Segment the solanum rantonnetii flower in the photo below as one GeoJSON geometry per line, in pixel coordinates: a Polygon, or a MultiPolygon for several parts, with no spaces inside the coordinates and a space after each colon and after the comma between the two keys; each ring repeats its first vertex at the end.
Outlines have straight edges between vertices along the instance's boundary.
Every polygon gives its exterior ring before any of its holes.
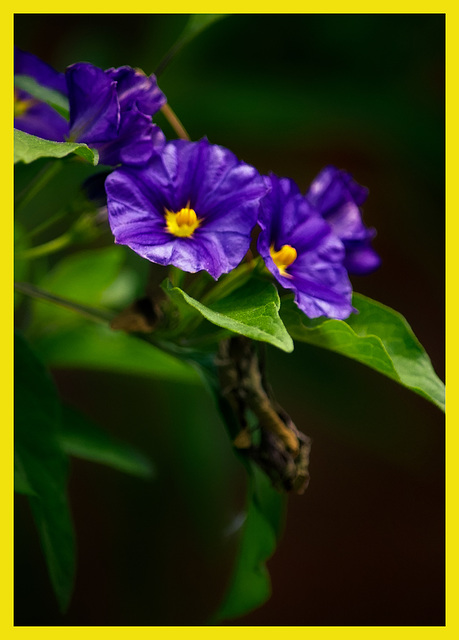
{"type": "Polygon", "coordinates": [[[15,50],[15,75],[30,75],[38,84],[59,92],[69,100],[70,123],[47,104],[18,91],[15,109],[18,116],[15,120],[15,127],[32,134],[57,141],[71,140],[85,143],[99,151],[100,163],[110,165],[122,164],[143,165],[164,144],[165,138],[158,126],[152,123],[152,117],[167,100],[158,87],[154,76],[147,76],[142,72],[127,66],[105,71],[88,63],[77,63],[68,67],[65,74],[60,74],[31,54],[15,50]]]}
{"type": "MultiPolygon", "coordinates": [[[[17,129],[36,136],[55,141],[63,141],[68,133],[68,121],[49,105],[35,98],[30,93],[15,87],[14,96],[14,125],[17,129]]],[[[50,66],[32,54],[22,51],[16,47],[14,53],[14,70],[15,76],[30,76],[39,84],[47,88],[65,95],[66,91],[66,83],[64,74],[56,71],[50,66]]]]}
{"type": "Polygon", "coordinates": [[[111,165],[119,164],[142,165],[164,144],[165,138],[158,126],[153,124],[151,118],[167,100],[159,89],[154,76],[147,77],[144,73],[126,66],[115,69],[102,70],[89,63],[77,63],[67,68],[65,75],[67,84],[70,110],[70,123],[69,140],[83,142],[99,151],[101,163],[111,165]]]}
{"type": "Polygon", "coordinates": [[[167,143],[160,154],[154,156],[148,165],[143,168],[124,167],[117,169],[107,177],[106,186],[109,221],[116,243],[127,245],[144,258],[162,265],[173,265],[187,272],[208,271],[215,279],[236,267],[249,249],[251,232],[256,223],[260,200],[267,192],[269,188],[254,167],[238,160],[231,151],[202,139],[198,143],[178,140],[167,143]]]}
{"type": "Polygon", "coordinates": [[[381,259],[371,246],[371,241],[376,234],[376,230],[367,228],[362,221],[361,207],[368,196],[368,190],[355,182],[350,174],[331,166],[327,166],[319,173],[310,186],[306,194],[307,199],[332,226],[335,233],[342,240],[346,251],[344,264],[350,274],[364,275],[372,272],[380,266],[381,259]]]}
{"type": "Polygon", "coordinates": [[[262,200],[259,221],[261,229],[258,239],[258,250],[269,270],[283,287],[294,291],[296,305],[311,318],[322,316],[338,319],[347,318],[353,310],[351,302],[352,291],[347,272],[343,265],[344,253],[344,246],[331,227],[301,194],[299,188],[292,180],[271,175],[266,180],[271,190],[262,200]]]}

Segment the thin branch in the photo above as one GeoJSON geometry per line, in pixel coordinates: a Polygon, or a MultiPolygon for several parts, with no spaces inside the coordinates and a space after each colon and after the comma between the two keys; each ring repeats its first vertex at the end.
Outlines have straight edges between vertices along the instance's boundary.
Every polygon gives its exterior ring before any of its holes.
{"type": "Polygon", "coordinates": [[[66,233],[43,244],[17,252],[16,256],[20,259],[25,259],[29,260],[33,259],[54,253],[63,249],[70,245],[73,239],[73,235],[67,231],[66,233]]]}
{"type": "Polygon", "coordinates": [[[184,140],[191,140],[189,135],[171,107],[167,103],[160,109],[178,136],[180,138],[184,140]]]}
{"type": "Polygon", "coordinates": [[[37,299],[41,299],[68,309],[96,322],[106,324],[111,322],[115,315],[112,311],[102,310],[77,303],[46,291],[29,283],[23,282],[15,282],[15,289],[24,294],[37,299]]]}
{"type": "Polygon", "coordinates": [[[60,170],[62,166],[62,162],[51,161],[35,176],[17,197],[15,201],[15,209],[17,213],[27,205],[41,190],[60,170]]]}

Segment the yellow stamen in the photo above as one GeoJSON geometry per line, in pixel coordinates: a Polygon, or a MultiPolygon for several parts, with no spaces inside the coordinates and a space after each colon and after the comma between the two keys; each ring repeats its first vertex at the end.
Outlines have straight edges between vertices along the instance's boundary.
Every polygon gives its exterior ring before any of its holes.
{"type": "Polygon", "coordinates": [[[24,115],[30,108],[32,106],[37,102],[34,98],[26,99],[20,99],[16,90],[14,93],[14,117],[18,117],[24,115]]]}
{"type": "Polygon", "coordinates": [[[283,245],[279,251],[274,251],[274,245],[271,245],[270,250],[270,254],[273,261],[278,268],[280,275],[287,277],[292,277],[285,270],[296,260],[297,256],[297,252],[295,248],[287,244],[283,245]]]}
{"type": "Polygon", "coordinates": [[[195,211],[188,206],[175,213],[166,209],[165,210],[166,227],[169,232],[178,237],[191,237],[202,221],[197,216],[195,211]]]}

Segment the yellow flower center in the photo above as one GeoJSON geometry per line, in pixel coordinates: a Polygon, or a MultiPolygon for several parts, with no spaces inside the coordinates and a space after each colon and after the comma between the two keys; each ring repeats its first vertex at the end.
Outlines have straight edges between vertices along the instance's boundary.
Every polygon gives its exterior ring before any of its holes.
{"type": "Polygon", "coordinates": [[[14,117],[18,117],[23,115],[29,110],[31,106],[37,102],[36,100],[32,98],[23,100],[18,97],[17,90],[14,93],[14,117]]]}
{"type": "Polygon", "coordinates": [[[274,251],[274,245],[271,245],[270,250],[270,254],[273,261],[277,267],[281,275],[287,277],[292,277],[285,270],[296,260],[297,256],[297,252],[295,248],[287,244],[283,245],[279,251],[274,251]]]}
{"type": "Polygon", "coordinates": [[[166,209],[165,210],[166,227],[169,232],[178,237],[191,237],[196,229],[200,225],[201,221],[197,216],[195,211],[188,206],[175,213],[166,209]]]}

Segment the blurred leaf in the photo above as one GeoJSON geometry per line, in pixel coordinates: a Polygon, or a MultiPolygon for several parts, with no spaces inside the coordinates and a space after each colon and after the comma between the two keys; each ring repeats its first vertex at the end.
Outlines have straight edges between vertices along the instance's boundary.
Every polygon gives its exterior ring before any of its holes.
{"type": "Polygon", "coordinates": [[[90,149],[85,143],[61,142],[57,142],[43,139],[16,129],[14,131],[14,163],[21,162],[30,163],[42,157],[62,158],[72,153],[76,154],[84,159],[88,162],[94,165],[98,164],[98,152],[94,149],[90,149]]]}
{"type": "Polygon", "coordinates": [[[215,23],[217,21],[225,17],[226,14],[192,14],[190,17],[178,41],[184,44],[188,44],[192,39],[198,35],[204,30],[215,23]]]}
{"type": "Polygon", "coordinates": [[[247,512],[242,538],[232,579],[222,605],[214,616],[214,621],[219,622],[224,620],[241,616],[258,607],[268,600],[271,594],[271,586],[269,574],[265,563],[274,553],[277,541],[279,536],[285,508],[286,497],[275,490],[265,474],[253,464],[250,467],[251,473],[247,512]]]}
{"type": "MultiPolygon", "coordinates": [[[[44,301],[60,308],[66,309],[78,315],[78,317],[82,316],[96,322],[100,322],[104,324],[110,323],[115,316],[113,312],[77,303],[62,297],[50,293],[40,288],[28,283],[19,282],[15,282],[14,285],[16,291],[38,300],[44,301]]],[[[78,319],[71,317],[75,321],[78,319]]]]}
{"type": "Polygon", "coordinates": [[[281,316],[293,338],[313,345],[331,350],[358,361],[385,375],[437,405],[441,410],[445,411],[445,384],[438,378],[426,353],[403,316],[397,312],[382,304],[356,293],[353,297],[353,304],[359,313],[353,314],[345,321],[322,318],[311,320],[299,310],[291,299],[283,302],[281,316]]]}
{"type": "Polygon", "coordinates": [[[14,75],[14,86],[25,91],[26,91],[34,97],[43,102],[47,103],[62,115],[68,119],[69,115],[69,104],[66,96],[57,91],[44,86],[37,83],[35,79],[26,75],[14,75]]]}
{"type": "Polygon", "coordinates": [[[178,54],[180,50],[204,30],[225,16],[227,14],[196,14],[191,15],[184,29],[179,37],[160,62],[155,71],[155,75],[159,76],[174,57],[178,54]]]}
{"type": "Polygon", "coordinates": [[[106,307],[118,309],[128,306],[135,297],[142,297],[143,293],[140,283],[140,278],[138,273],[133,269],[128,267],[124,267],[106,289],[103,290],[100,299],[100,304],[106,307]]]}
{"type": "Polygon", "coordinates": [[[250,463],[250,471],[252,475],[254,498],[259,509],[273,530],[278,541],[281,536],[284,524],[287,504],[287,499],[286,495],[281,493],[273,488],[271,480],[268,477],[255,463],[250,463]]]}
{"type": "Polygon", "coordinates": [[[267,342],[287,352],[293,351],[293,343],[278,314],[280,303],[277,289],[270,283],[252,279],[226,297],[206,306],[188,295],[178,287],[166,286],[166,291],[171,298],[179,302],[183,301],[198,311],[201,315],[214,324],[253,339],[267,342]]]}
{"type": "Polygon", "coordinates": [[[27,276],[29,269],[29,265],[24,261],[17,259],[17,253],[28,248],[29,244],[26,231],[22,225],[15,220],[14,229],[14,280],[24,280],[27,276]]]}
{"type": "Polygon", "coordinates": [[[199,378],[194,369],[190,366],[150,344],[126,333],[116,332],[103,325],[90,324],[86,322],[80,326],[76,326],[41,337],[34,345],[37,351],[49,367],[93,369],[148,376],[169,380],[174,380],[198,384],[199,378]]]}
{"type": "Polygon", "coordinates": [[[63,407],[62,428],[59,438],[62,449],[69,455],[103,464],[123,472],[142,478],[151,478],[154,473],[152,463],[143,455],[130,445],[115,438],[110,434],[99,427],[80,413],[68,407],[63,407]]]}
{"type": "Polygon", "coordinates": [[[19,471],[19,489],[26,490],[29,495],[30,503],[45,555],[52,584],[62,610],[66,609],[69,603],[73,587],[75,570],[75,559],[74,536],[66,493],[67,473],[67,458],[60,448],[58,434],[60,423],[60,405],[54,385],[48,373],[21,335],[15,335],[15,466],[19,471]]]}
{"type": "Polygon", "coordinates": [[[26,472],[18,455],[15,455],[14,466],[14,491],[23,495],[36,496],[35,492],[31,486],[27,477],[26,472]]]}
{"type": "MultiPolygon", "coordinates": [[[[106,248],[88,251],[82,251],[64,258],[39,281],[39,286],[49,293],[62,296],[76,303],[87,305],[97,305],[102,303],[105,290],[109,288],[118,276],[124,259],[124,253],[114,246],[106,248]]],[[[34,327],[49,330],[81,322],[81,318],[75,312],[45,302],[37,301],[34,305],[34,327]]]]}
{"type": "MultiPolygon", "coordinates": [[[[29,245],[26,232],[23,226],[16,221],[15,220],[14,227],[14,280],[24,280],[27,278],[29,270],[29,262],[19,259],[18,258],[18,253],[27,249],[29,245]]],[[[20,302],[21,298],[15,291],[14,300],[15,307],[20,302]]]]}

